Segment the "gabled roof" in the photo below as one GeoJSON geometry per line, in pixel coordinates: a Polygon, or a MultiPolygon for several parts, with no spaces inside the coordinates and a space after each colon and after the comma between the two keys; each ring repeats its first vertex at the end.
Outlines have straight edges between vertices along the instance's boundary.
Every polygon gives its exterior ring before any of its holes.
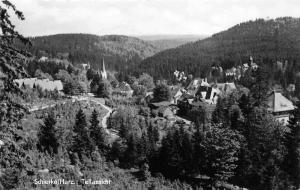
{"type": "Polygon", "coordinates": [[[236,86],[233,82],[231,83],[217,83],[216,86],[220,91],[225,92],[227,93],[232,91],[235,90],[236,90],[236,86]]]}
{"type": "Polygon", "coordinates": [[[168,101],[164,101],[160,102],[157,102],[149,104],[152,105],[152,106],[157,108],[162,107],[166,107],[171,105],[172,103],[168,101]]]}
{"type": "Polygon", "coordinates": [[[132,90],[129,84],[125,82],[121,82],[119,85],[120,90],[123,91],[131,91],[132,90]]]}
{"type": "Polygon", "coordinates": [[[177,98],[181,97],[181,96],[187,91],[183,89],[178,89],[177,92],[176,90],[174,94],[172,94],[172,97],[177,98]]]}
{"type": "Polygon", "coordinates": [[[281,93],[273,91],[270,95],[267,100],[267,103],[269,111],[276,112],[291,111],[295,108],[292,102],[282,95],[281,93]]]}
{"type": "Polygon", "coordinates": [[[248,63],[244,63],[243,66],[243,67],[248,68],[249,67],[248,63]]]}
{"type": "Polygon", "coordinates": [[[19,87],[21,87],[23,83],[31,88],[33,88],[34,85],[39,86],[44,90],[54,90],[56,89],[60,91],[63,90],[63,85],[61,81],[60,80],[50,81],[49,79],[45,79],[29,78],[25,78],[23,79],[15,79],[14,82],[18,84],[19,87]]]}
{"type": "Polygon", "coordinates": [[[189,99],[194,99],[194,96],[190,94],[186,93],[184,93],[180,98],[180,100],[189,99]]]}

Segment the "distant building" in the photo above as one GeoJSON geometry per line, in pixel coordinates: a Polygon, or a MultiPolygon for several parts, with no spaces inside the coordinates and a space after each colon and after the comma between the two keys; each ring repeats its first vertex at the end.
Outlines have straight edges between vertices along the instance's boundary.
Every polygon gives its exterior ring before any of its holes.
{"type": "Polygon", "coordinates": [[[163,117],[167,119],[172,119],[174,118],[174,114],[171,108],[169,107],[161,107],[157,109],[158,113],[159,118],[160,117],[163,117]]]}
{"type": "Polygon", "coordinates": [[[61,81],[60,80],[50,81],[49,79],[45,79],[29,78],[26,78],[22,79],[15,79],[14,81],[18,86],[20,89],[24,83],[25,86],[30,86],[28,87],[33,88],[35,86],[40,86],[43,90],[47,90],[52,91],[56,89],[59,91],[62,91],[63,89],[63,85],[61,81]]]}
{"type": "Polygon", "coordinates": [[[81,63],[81,67],[83,70],[87,70],[86,71],[90,69],[90,64],[88,63],[83,63],[82,65],[81,63]]]}
{"type": "Polygon", "coordinates": [[[163,101],[161,102],[157,102],[149,104],[150,109],[152,110],[156,110],[158,114],[159,117],[163,117],[167,119],[173,119],[175,118],[174,115],[176,113],[177,109],[176,109],[177,107],[173,104],[168,101],[163,101]]]}
{"type": "Polygon", "coordinates": [[[208,87],[203,86],[199,87],[198,92],[197,90],[196,96],[203,100],[205,102],[211,104],[216,104],[217,102],[218,96],[221,92],[216,86],[210,87],[212,86],[208,87]]]}
{"type": "Polygon", "coordinates": [[[178,101],[183,94],[187,92],[186,91],[185,89],[178,89],[178,90],[174,95],[172,98],[171,103],[177,104],[178,101]]]}
{"type": "Polygon", "coordinates": [[[244,63],[242,66],[242,71],[245,72],[249,69],[249,67],[248,63],[244,63]]]}
{"type": "Polygon", "coordinates": [[[130,97],[132,97],[134,91],[132,89],[129,84],[125,82],[121,82],[119,85],[120,93],[125,96],[130,97]]]}
{"type": "Polygon", "coordinates": [[[230,68],[232,69],[227,69],[225,72],[225,74],[228,78],[229,76],[234,77],[236,74],[236,70],[238,70],[234,67],[230,68]]]}
{"type": "Polygon", "coordinates": [[[42,62],[44,62],[48,60],[48,57],[43,56],[37,61],[42,62]]]}
{"type": "Polygon", "coordinates": [[[259,66],[253,61],[253,57],[251,55],[249,59],[250,61],[250,63],[244,63],[242,66],[242,72],[246,72],[249,68],[255,71],[256,70],[257,70],[259,66]]]}
{"type": "Polygon", "coordinates": [[[223,94],[227,95],[225,94],[230,94],[232,92],[237,89],[235,83],[231,82],[232,83],[218,83],[214,84],[215,87],[221,91],[219,92],[223,94]]]}
{"type": "Polygon", "coordinates": [[[276,119],[286,125],[287,124],[288,124],[289,117],[291,113],[295,108],[292,102],[282,95],[281,93],[273,91],[268,97],[267,99],[268,111],[269,111],[273,114],[276,119]]]}
{"type": "Polygon", "coordinates": [[[291,92],[295,92],[296,86],[295,88],[295,84],[289,84],[287,88],[287,91],[291,92]]]}

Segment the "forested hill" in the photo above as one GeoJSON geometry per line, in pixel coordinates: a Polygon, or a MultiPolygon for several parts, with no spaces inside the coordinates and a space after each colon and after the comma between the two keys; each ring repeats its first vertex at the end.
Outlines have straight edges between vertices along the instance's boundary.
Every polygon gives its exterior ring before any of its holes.
{"type": "Polygon", "coordinates": [[[111,35],[101,36],[86,34],[58,34],[56,35],[51,35],[47,36],[35,37],[31,38],[33,45],[29,50],[30,52],[39,57],[44,55],[52,57],[58,57],[62,56],[66,57],[74,63],[75,65],[79,63],[86,62],[90,62],[93,68],[97,68],[98,65],[102,64],[102,59],[104,58],[108,68],[111,69],[119,70],[131,64],[135,64],[139,62],[143,59],[147,57],[151,56],[158,52],[158,49],[151,44],[137,38],[125,36],[115,35],[111,35]]]}
{"type": "Polygon", "coordinates": [[[195,41],[203,39],[207,37],[206,35],[146,35],[144,36],[136,36],[139,38],[150,43],[156,47],[161,50],[164,50],[178,47],[181,45],[191,42],[195,42],[195,41]]]}
{"type": "Polygon", "coordinates": [[[163,51],[142,61],[138,68],[137,68],[139,72],[147,71],[156,78],[171,78],[175,69],[179,70],[183,70],[196,76],[206,75],[210,70],[210,66],[214,64],[221,65],[224,69],[229,68],[236,64],[238,65],[249,60],[249,56],[252,55],[257,63],[270,64],[278,60],[289,60],[289,63],[294,64],[300,64],[300,19],[285,17],[272,20],[266,20],[260,19],[239,24],[225,31],[215,34],[211,37],[195,42],[184,45],[174,49],[163,51]]]}

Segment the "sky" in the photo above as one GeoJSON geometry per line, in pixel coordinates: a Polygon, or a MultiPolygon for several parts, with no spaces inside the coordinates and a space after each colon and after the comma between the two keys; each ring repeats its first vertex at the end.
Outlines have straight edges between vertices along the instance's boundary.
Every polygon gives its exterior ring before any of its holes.
{"type": "Polygon", "coordinates": [[[64,33],[87,33],[99,35],[115,34],[130,35],[146,35],[169,34],[183,34],[210,35],[227,29],[239,23],[260,18],[268,19],[285,16],[300,17],[300,0],[10,0],[20,10],[24,13],[26,20],[21,22],[14,17],[12,18],[16,25],[18,31],[27,36],[37,36],[64,33]]]}

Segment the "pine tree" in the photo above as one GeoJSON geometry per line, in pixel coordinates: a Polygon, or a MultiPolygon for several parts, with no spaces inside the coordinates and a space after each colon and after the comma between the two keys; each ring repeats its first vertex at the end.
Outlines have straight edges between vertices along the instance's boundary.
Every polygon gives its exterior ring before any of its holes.
{"type": "Polygon", "coordinates": [[[167,85],[163,83],[162,83],[160,84],[159,84],[155,87],[153,91],[154,101],[157,102],[165,101],[169,101],[171,96],[170,94],[170,90],[168,86],[169,85],[167,85]]]}
{"type": "Polygon", "coordinates": [[[284,187],[281,183],[283,180],[278,177],[284,175],[281,167],[284,162],[285,153],[284,140],[284,135],[285,131],[284,127],[274,120],[273,116],[268,113],[267,110],[261,107],[255,107],[246,119],[244,126],[245,147],[244,145],[242,151],[239,162],[240,164],[238,170],[239,172],[237,177],[240,177],[239,182],[242,182],[242,186],[251,188],[252,189],[276,189],[284,187]]]}
{"type": "Polygon", "coordinates": [[[139,155],[138,158],[138,164],[147,162],[147,157],[149,154],[150,149],[150,145],[148,139],[149,139],[147,134],[148,133],[144,132],[143,131],[142,136],[139,141],[138,148],[137,146],[139,155]]]}
{"type": "Polygon", "coordinates": [[[147,130],[147,131],[150,147],[149,146],[150,152],[152,152],[156,150],[156,144],[159,140],[159,132],[157,128],[158,127],[153,126],[153,125],[151,122],[147,130]]]}
{"type": "Polygon", "coordinates": [[[74,134],[73,139],[73,143],[72,148],[73,152],[77,153],[80,158],[81,160],[82,158],[83,153],[84,154],[88,156],[92,153],[93,149],[94,149],[93,144],[90,138],[89,132],[87,127],[86,116],[81,108],[77,113],[76,116],[75,127],[74,125],[73,132],[74,134]]]}
{"type": "Polygon", "coordinates": [[[241,138],[239,134],[231,129],[222,127],[215,125],[209,133],[207,133],[204,139],[201,144],[204,148],[205,159],[202,163],[204,167],[202,172],[210,177],[213,186],[218,181],[226,181],[234,176],[235,169],[237,166],[238,154],[240,147],[240,143],[239,139],[241,138]]]}
{"type": "Polygon", "coordinates": [[[107,98],[109,98],[112,92],[112,88],[109,82],[105,80],[104,80],[100,82],[98,86],[97,92],[96,93],[98,97],[107,98]]]}
{"type": "Polygon", "coordinates": [[[265,101],[267,97],[268,93],[268,73],[266,70],[266,68],[260,68],[255,72],[254,77],[255,75],[255,81],[251,87],[250,88],[251,95],[254,100],[254,105],[257,106],[265,106],[265,101]]]}
{"type": "Polygon", "coordinates": [[[124,154],[124,158],[123,162],[124,166],[129,168],[137,165],[138,155],[139,157],[138,150],[138,141],[137,137],[132,134],[131,134],[129,138],[126,143],[127,144],[127,148],[124,154]]]}
{"type": "Polygon", "coordinates": [[[44,124],[42,125],[40,125],[40,130],[38,136],[39,140],[38,141],[38,146],[41,151],[47,152],[50,154],[56,154],[58,150],[59,144],[58,139],[56,135],[57,134],[57,130],[55,126],[56,125],[56,121],[55,117],[53,113],[50,113],[44,120],[44,124]]]}
{"type": "Polygon", "coordinates": [[[149,179],[151,176],[151,174],[149,170],[149,165],[146,163],[144,163],[141,167],[140,171],[141,169],[141,180],[145,181],[149,179]]]}
{"type": "Polygon", "coordinates": [[[288,127],[290,128],[290,132],[287,133],[285,142],[287,149],[288,152],[285,159],[286,171],[289,175],[290,179],[297,190],[298,189],[300,188],[300,100],[297,104],[297,108],[293,111],[293,115],[291,117],[289,121],[288,127]]]}
{"type": "Polygon", "coordinates": [[[104,129],[98,124],[100,123],[98,119],[98,112],[94,109],[91,116],[90,123],[91,123],[90,128],[90,136],[94,143],[98,148],[100,151],[105,152],[106,144],[106,135],[104,129]]]}
{"type": "Polygon", "coordinates": [[[193,148],[191,137],[191,135],[184,130],[183,126],[181,126],[180,129],[181,134],[182,138],[182,142],[180,150],[181,150],[182,163],[183,171],[183,175],[185,175],[187,176],[193,173],[194,172],[193,151],[194,153],[193,148]]]}
{"type": "Polygon", "coordinates": [[[194,169],[195,173],[202,173],[204,169],[205,159],[205,150],[203,146],[202,145],[204,138],[204,134],[200,128],[197,128],[195,134],[194,132],[192,137],[193,151],[193,163],[195,167],[194,169]]]}
{"type": "Polygon", "coordinates": [[[1,77],[0,84],[0,131],[1,141],[5,143],[5,145],[0,152],[0,161],[1,159],[0,167],[3,173],[1,176],[0,185],[7,189],[15,188],[20,180],[20,176],[26,169],[26,165],[21,160],[25,159],[26,153],[22,147],[23,143],[26,139],[18,132],[23,130],[23,128],[20,124],[20,120],[25,114],[25,108],[18,101],[18,99],[12,98],[15,95],[19,95],[23,93],[13,81],[13,80],[21,77],[22,76],[26,78],[27,74],[23,66],[29,54],[26,52],[15,47],[14,42],[18,41],[26,45],[30,44],[30,41],[22,36],[16,29],[12,18],[23,20],[25,19],[23,13],[19,10],[8,0],[2,0],[0,3],[0,29],[1,33],[0,42],[0,73],[1,77]]]}

